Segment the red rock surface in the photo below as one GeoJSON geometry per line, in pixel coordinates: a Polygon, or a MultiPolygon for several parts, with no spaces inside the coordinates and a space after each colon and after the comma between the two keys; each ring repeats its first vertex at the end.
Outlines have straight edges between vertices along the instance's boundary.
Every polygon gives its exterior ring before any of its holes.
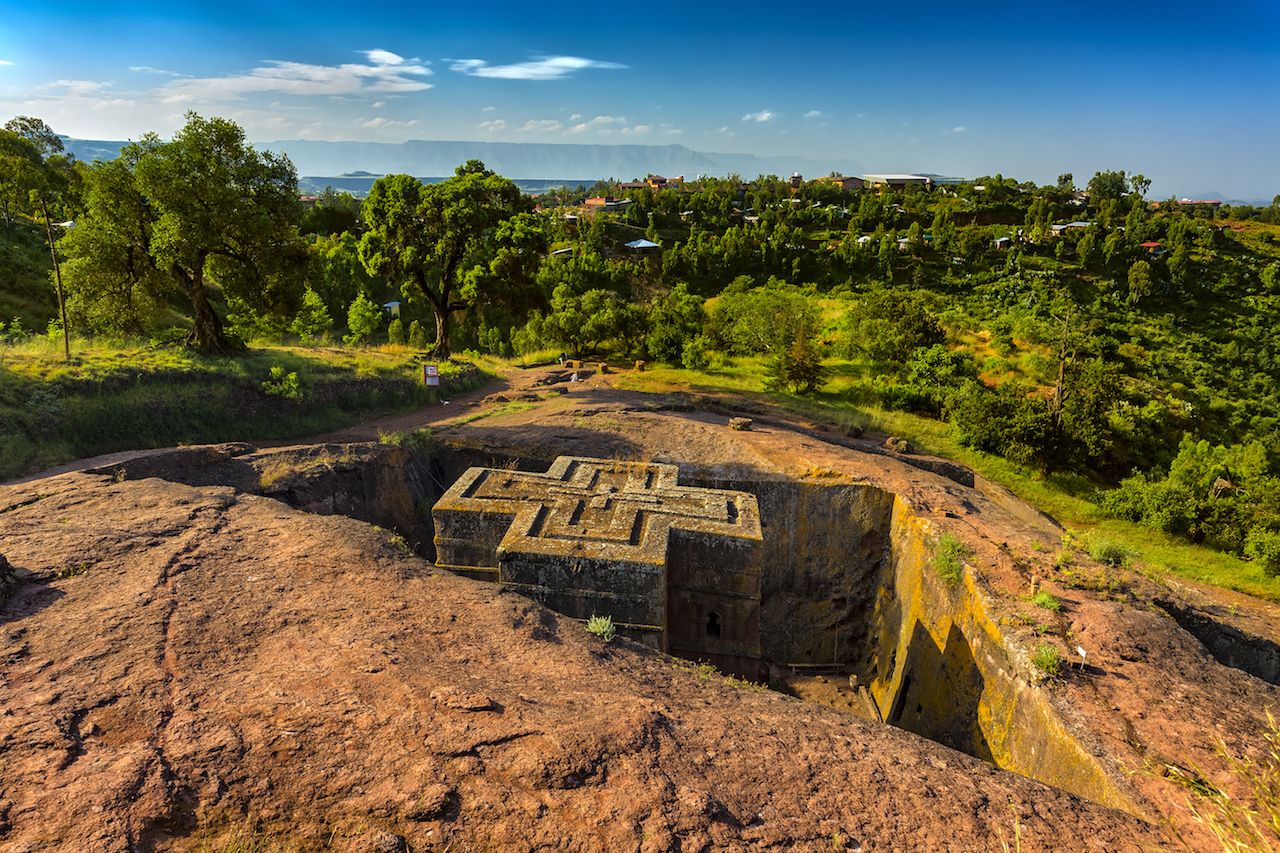
{"type": "Polygon", "coordinates": [[[7,850],[107,851],[189,849],[247,831],[308,849],[697,850],[728,849],[999,850],[1020,834],[1022,850],[1133,850],[1158,842],[1155,828],[911,735],[772,693],[742,688],[628,644],[603,645],[577,625],[510,593],[444,573],[396,550],[387,533],[351,519],[305,515],[272,500],[213,486],[192,487],[155,479],[119,482],[103,475],[70,474],[0,490],[0,549],[25,578],[0,609],[0,847],[7,850]]]}

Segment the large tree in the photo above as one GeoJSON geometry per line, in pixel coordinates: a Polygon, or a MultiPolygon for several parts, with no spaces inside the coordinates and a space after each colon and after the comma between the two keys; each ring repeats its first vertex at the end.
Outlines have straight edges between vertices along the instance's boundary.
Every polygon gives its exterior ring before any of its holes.
{"type": "Polygon", "coordinates": [[[148,319],[159,309],[159,300],[171,281],[167,274],[158,268],[151,252],[152,234],[158,214],[152,204],[139,190],[134,176],[139,162],[162,144],[158,136],[148,133],[140,141],[126,145],[115,160],[96,162],[83,170],[84,210],[76,226],[58,243],[67,257],[66,282],[74,318],[90,331],[124,335],[144,335],[148,329],[148,319]]]}
{"type": "Polygon", "coordinates": [[[281,310],[301,296],[300,275],[305,266],[305,248],[296,229],[300,216],[296,171],[286,156],[257,151],[246,143],[243,130],[233,122],[220,118],[206,119],[189,112],[186,125],[169,142],[158,145],[138,160],[135,172],[138,189],[158,215],[151,231],[149,250],[157,265],[184,293],[191,304],[193,326],[188,342],[200,351],[229,353],[239,347],[225,333],[222,321],[210,301],[209,282],[216,283],[226,297],[254,311],[281,310]]]}
{"type": "Polygon", "coordinates": [[[25,212],[43,222],[52,262],[66,358],[70,360],[70,344],[65,295],[54,233],[54,219],[63,219],[73,209],[77,179],[72,157],[64,153],[62,140],[42,119],[19,115],[8,121],[0,132],[0,197],[4,203],[6,218],[11,218],[14,212],[25,212]]]}
{"type": "Polygon", "coordinates": [[[360,242],[360,258],[370,273],[395,279],[409,295],[422,297],[430,304],[436,321],[435,356],[449,357],[452,313],[472,306],[494,283],[495,259],[499,268],[510,265],[512,257],[502,251],[504,241],[528,237],[523,228],[499,228],[507,221],[532,209],[532,201],[522,195],[515,183],[485,168],[484,163],[473,159],[457,169],[455,175],[438,184],[426,185],[408,175],[383,176],[374,183],[362,211],[368,229],[360,242]]]}

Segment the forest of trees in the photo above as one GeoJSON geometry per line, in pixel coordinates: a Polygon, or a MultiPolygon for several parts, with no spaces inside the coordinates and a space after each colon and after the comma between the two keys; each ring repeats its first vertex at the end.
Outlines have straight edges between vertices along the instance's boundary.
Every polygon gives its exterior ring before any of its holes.
{"type": "MultiPolygon", "coordinates": [[[[1260,560],[1280,573],[1280,242],[1280,196],[1268,207],[1216,207],[1147,199],[1150,182],[1140,174],[1098,172],[1080,189],[1071,174],[1043,186],[994,175],[931,190],[845,192],[833,183],[711,177],[664,190],[622,190],[611,182],[531,198],[475,160],[438,184],[399,174],[381,177],[364,200],[330,191],[304,205],[289,159],[252,148],[234,122],[192,115],[171,140],[147,134],[110,162],[74,163],[43,121],[19,117],[0,130],[0,229],[10,243],[42,237],[50,259],[51,334],[185,344],[230,357],[253,340],[405,344],[444,357],[464,349],[510,357],[544,350],[647,359],[703,371],[739,357],[758,358],[766,387],[793,394],[821,393],[833,364],[853,364],[875,378],[848,391],[861,402],[947,420],[960,442],[1039,471],[1081,471],[1097,486],[1105,511],[1260,560]],[[608,213],[581,204],[599,194],[627,202],[608,213]],[[637,255],[624,245],[645,235],[662,250],[637,255]],[[400,302],[396,319],[380,306],[400,302]]],[[[16,340],[29,333],[20,320],[0,325],[0,338],[16,340]]]]}

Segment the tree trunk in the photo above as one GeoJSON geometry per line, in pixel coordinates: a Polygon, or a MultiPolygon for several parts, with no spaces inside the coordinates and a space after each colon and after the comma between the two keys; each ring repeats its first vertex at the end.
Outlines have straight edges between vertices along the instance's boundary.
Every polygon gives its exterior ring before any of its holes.
{"type": "Polygon", "coordinates": [[[203,283],[203,269],[196,269],[193,274],[188,274],[184,271],[179,271],[179,277],[184,282],[193,311],[193,326],[187,344],[201,353],[231,355],[238,349],[226,336],[222,322],[209,301],[203,283]]]}
{"type": "Polygon", "coordinates": [[[440,359],[448,360],[451,355],[449,340],[451,324],[450,310],[447,306],[443,307],[433,304],[436,324],[436,339],[432,355],[440,359]]]}

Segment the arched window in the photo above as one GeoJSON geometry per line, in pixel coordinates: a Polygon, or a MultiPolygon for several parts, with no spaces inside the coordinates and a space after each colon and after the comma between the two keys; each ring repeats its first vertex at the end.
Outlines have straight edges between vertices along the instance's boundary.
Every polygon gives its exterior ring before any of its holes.
{"type": "Polygon", "coordinates": [[[721,619],[718,613],[713,611],[708,614],[706,626],[706,635],[709,637],[719,638],[721,635],[721,619]]]}

